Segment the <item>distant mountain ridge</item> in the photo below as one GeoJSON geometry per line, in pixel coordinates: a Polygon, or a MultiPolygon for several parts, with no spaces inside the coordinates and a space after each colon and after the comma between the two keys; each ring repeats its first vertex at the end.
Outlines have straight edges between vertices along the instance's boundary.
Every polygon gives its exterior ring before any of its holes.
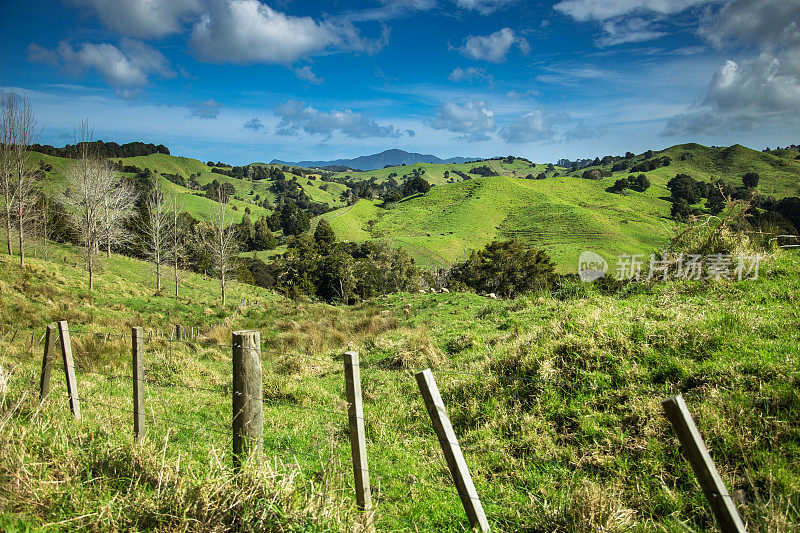
{"type": "Polygon", "coordinates": [[[329,161],[310,161],[290,162],[274,159],[270,164],[282,164],[301,167],[320,167],[337,166],[366,171],[381,169],[388,165],[397,166],[404,164],[425,163],[434,163],[445,164],[454,163],[461,164],[478,158],[455,157],[444,159],[428,154],[412,153],[397,149],[391,149],[375,154],[362,156],[351,159],[341,159],[329,161]]]}

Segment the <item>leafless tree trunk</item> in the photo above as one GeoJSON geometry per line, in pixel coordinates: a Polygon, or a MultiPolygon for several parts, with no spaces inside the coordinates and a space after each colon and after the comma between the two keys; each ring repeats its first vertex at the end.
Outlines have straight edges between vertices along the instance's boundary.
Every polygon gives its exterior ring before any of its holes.
{"type": "Polygon", "coordinates": [[[155,266],[158,293],[162,290],[161,275],[161,266],[167,262],[169,252],[169,247],[171,240],[169,225],[171,221],[171,215],[166,205],[163,193],[159,187],[149,193],[146,205],[146,217],[142,228],[143,242],[145,252],[155,266]]]}
{"type": "Polygon", "coordinates": [[[13,154],[13,150],[16,134],[16,112],[17,98],[12,90],[9,94],[3,94],[0,100],[0,185],[3,195],[7,245],[7,253],[12,256],[12,227],[13,221],[12,212],[16,199],[16,188],[14,178],[14,170],[15,166],[13,154]]]}
{"type": "Polygon", "coordinates": [[[228,224],[226,202],[223,201],[223,196],[220,192],[218,199],[217,209],[211,222],[212,235],[211,240],[212,249],[215,265],[220,277],[222,305],[224,307],[226,303],[226,286],[227,276],[232,269],[232,260],[236,250],[236,233],[233,224],[228,224]]]}
{"type": "Polygon", "coordinates": [[[89,276],[89,289],[93,290],[96,265],[95,255],[99,251],[104,229],[104,214],[106,206],[113,204],[109,200],[121,186],[115,178],[114,173],[105,160],[89,152],[89,143],[92,137],[92,132],[86,120],[80,126],[77,143],[80,148],[80,156],[66,172],[68,184],[63,197],[64,204],[73,224],[81,232],[86,250],[86,263],[89,276]]]}
{"type": "Polygon", "coordinates": [[[33,184],[35,170],[30,168],[29,155],[29,146],[38,140],[37,121],[33,113],[32,107],[26,97],[18,97],[12,94],[8,101],[14,100],[12,117],[13,123],[13,156],[16,174],[16,216],[20,261],[20,266],[24,266],[24,252],[25,228],[31,215],[34,202],[35,188],[33,184]]]}
{"type": "Polygon", "coordinates": [[[106,246],[106,256],[110,259],[112,243],[119,243],[125,240],[128,236],[123,223],[131,216],[134,203],[134,193],[124,182],[115,179],[108,185],[103,201],[103,236],[106,246]]]}

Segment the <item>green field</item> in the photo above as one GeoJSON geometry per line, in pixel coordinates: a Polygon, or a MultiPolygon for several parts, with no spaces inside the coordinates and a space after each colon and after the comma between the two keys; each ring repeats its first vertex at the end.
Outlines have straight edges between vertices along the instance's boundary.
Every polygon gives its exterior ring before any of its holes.
{"type": "MultiPolygon", "coordinates": [[[[523,179],[546,171],[546,166],[516,159],[509,165],[503,159],[464,164],[417,164],[363,172],[339,173],[336,177],[384,182],[391,173],[410,175],[412,167],[425,170],[424,178],[435,185],[427,195],[409,198],[384,210],[378,201],[361,200],[353,206],[344,206],[339,197],[348,188],[342,184],[321,181],[318,176],[298,177],[298,182],[313,200],[341,208],[323,215],[332,225],[339,240],[362,242],[377,239],[405,249],[425,268],[445,266],[496,239],[516,238],[547,250],[562,272],[574,272],[581,252],[588,249],[603,255],[612,265],[619,254],[650,254],[662,247],[674,224],[669,215],[671,205],[666,183],[678,173],[686,173],[699,180],[712,181],[720,178],[740,186],[743,173],[754,171],[762,175],[756,193],[778,198],[800,194],[800,163],[792,149],[770,154],[735,145],[725,149],[686,143],[653,153],[653,157],[670,156],[671,164],[646,173],[653,185],[644,193],[628,191],[620,195],[605,191],[616,179],[629,175],[629,171],[617,172],[611,177],[593,181],[580,178],[583,170],[570,174],[560,166],[548,172],[545,180],[523,179]],[[484,165],[490,166],[500,176],[464,180],[451,172],[484,165]],[[444,171],[450,170],[453,184],[444,179],[444,171]]],[[[117,160],[161,173],[179,174],[188,180],[190,174],[198,174],[201,186],[217,179],[235,186],[231,220],[238,222],[249,206],[252,220],[270,213],[254,199],[276,201],[268,180],[236,179],[214,173],[204,162],[189,158],[157,154],[117,160]]],[[[213,214],[215,203],[200,193],[176,185],[161,177],[162,187],[180,200],[186,210],[203,219],[213,214]]],[[[35,158],[54,164],[50,177],[53,189],[58,188],[68,160],[34,153],[35,158]]],[[[642,153],[633,162],[645,160],[642,153]]]]}
{"type": "MultiPolygon", "coordinates": [[[[412,167],[425,169],[424,178],[437,185],[425,196],[407,199],[386,209],[379,207],[380,203],[362,200],[356,205],[325,214],[340,240],[382,240],[405,249],[425,268],[439,267],[464,258],[471,252],[496,239],[516,238],[546,250],[557,263],[561,272],[575,272],[579,254],[585,250],[593,250],[613,264],[619,254],[641,254],[648,256],[664,245],[674,223],[669,216],[671,205],[666,183],[678,173],[686,173],[699,180],[712,181],[720,178],[741,186],[741,175],[754,170],[762,176],[756,193],[778,198],[800,194],[800,161],[763,153],[738,145],[728,148],[711,148],[695,144],[675,146],[660,152],[654,152],[653,157],[671,156],[672,164],[646,173],[652,185],[645,193],[629,191],[619,195],[605,191],[618,179],[630,175],[629,171],[617,172],[611,177],[595,180],[581,179],[584,169],[571,174],[558,167],[543,180],[518,179],[547,170],[544,165],[531,166],[518,158],[510,165],[498,160],[459,165],[421,164],[348,174],[354,179],[384,181],[390,173],[410,174],[412,167]],[[463,180],[453,175],[460,183],[447,184],[443,176],[445,170],[467,170],[478,165],[488,165],[501,176],[463,180]],[[555,171],[563,175],[552,177],[555,171]]],[[[634,162],[645,160],[640,154],[634,162]]]]}
{"type": "Polygon", "coordinates": [[[217,281],[185,272],[181,297],[157,296],[149,264],[116,255],[104,262],[93,293],[88,291],[78,249],[52,244],[50,260],[32,259],[22,271],[14,257],[0,256],[0,364],[9,377],[9,389],[0,402],[0,530],[187,530],[353,531],[359,519],[353,492],[341,353],[349,348],[360,351],[369,463],[378,531],[462,531],[468,525],[412,374],[431,366],[493,531],[709,531],[715,526],[711,512],[660,408],[661,399],[682,392],[722,476],[751,531],[792,531],[800,527],[800,406],[798,361],[800,272],[797,252],[775,251],[764,258],[758,280],[737,282],[683,281],[637,285],[613,296],[578,282],[502,302],[471,294],[394,294],[348,308],[289,300],[255,287],[231,284],[229,306],[219,307],[217,281]],[[234,475],[230,455],[231,330],[254,328],[261,332],[264,397],[264,457],[234,475]],[[83,419],[74,421],[68,411],[61,367],[54,368],[52,395],[40,407],[37,395],[42,349],[36,342],[50,321],[70,321],[83,419]],[[132,439],[129,338],[118,337],[135,325],[167,332],[174,323],[201,328],[199,343],[174,343],[156,338],[145,345],[146,436],[136,444],[132,439]],[[257,305],[239,308],[244,298],[257,305]]]}
{"type": "Polygon", "coordinates": [[[658,197],[664,194],[660,187],[654,187],[646,193],[619,195],[604,192],[614,179],[592,181],[574,177],[533,180],[504,177],[488,177],[434,187],[427,195],[410,198],[384,209],[376,202],[362,200],[353,206],[325,214],[340,240],[383,240],[405,249],[424,267],[433,267],[464,259],[471,250],[479,249],[495,239],[516,238],[546,250],[564,271],[575,271],[579,254],[587,249],[596,251],[610,260],[620,254],[649,254],[665,243],[673,222],[668,219],[670,203],[658,197]]]}

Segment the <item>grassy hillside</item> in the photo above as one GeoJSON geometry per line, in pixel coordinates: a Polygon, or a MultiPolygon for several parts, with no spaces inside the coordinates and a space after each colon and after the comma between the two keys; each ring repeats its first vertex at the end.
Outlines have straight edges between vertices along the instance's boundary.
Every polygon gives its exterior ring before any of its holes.
{"type": "MultiPolygon", "coordinates": [[[[196,179],[201,187],[215,180],[231,184],[236,190],[231,206],[235,207],[230,213],[232,221],[240,222],[245,208],[249,207],[251,211],[251,219],[269,215],[271,211],[259,205],[265,199],[274,204],[276,197],[270,189],[273,181],[267,180],[254,181],[234,178],[211,172],[211,167],[196,159],[162,154],[126,158],[111,158],[124,165],[132,165],[161,174],[175,174],[183,176],[187,183],[191,174],[201,174],[196,179]]],[[[209,218],[216,208],[216,202],[205,197],[204,192],[189,189],[175,184],[162,176],[158,180],[168,195],[177,197],[185,210],[200,218],[209,218]]],[[[304,178],[298,178],[298,183],[314,201],[324,202],[334,207],[343,205],[339,195],[347,188],[343,184],[322,182],[316,175],[304,178]]],[[[40,161],[51,164],[54,169],[48,173],[49,186],[54,193],[60,192],[64,186],[64,176],[72,160],[33,152],[30,156],[36,165],[40,161]]]]}
{"type": "MultiPolygon", "coordinates": [[[[685,173],[696,179],[709,182],[722,179],[738,186],[742,185],[741,177],[748,172],[757,172],[762,177],[756,191],[760,194],[781,198],[785,196],[795,196],[800,194],[800,160],[794,160],[750,149],[741,145],[734,145],[730,147],[708,147],[694,143],[690,144],[678,145],[654,153],[653,157],[670,156],[671,164],[646,173],[653,183],[664,185],[678,173],[685,173]]],[[[628,171],[615,173],[615,178],[629,175],[628,171]]],[[[642,153],[633,160],[637,162],[645,160],[642,153]]],[[[601,167],[588,167],[610,169],[612,165],[601,167]]]]}
{"type": "Polygon", "coordinates": [[[228,528],[279,531],[353,530],[357,520],[349,458],[341,351],[354,348],[361,353],[368,449],[378,531],[464,530],[467,525],[412,374],[431,366],[494,531],[663,531],[712,530],[714,519],[660,409],[660,400],[681,391],[750,530],[788,531],[800,528],[800,422],[800,363],[795,355],[800,336],[798,255],[786,251],[766,257],[758,280],[728,283],[678,282],[639,286],[612,296],[578,283],[508,301],[493,301],[473,294],[396,294],[349,308],[291,302],[256,288],[234,285],[229,307],[216,307],[216,282],[190,274],[182,297],[153,296],[153,281],[147,264],[117,256],[106,262],[95,293],[88,293],[74,249],[55,246],[52,261],[33,260],[21,271],[12,257],[0,256],[0,309],[3,329],[0,364],[9,375],[10,390],[0,401],[0,529],[141,530],[219,530],[228,528]],[[237,476],[232,473],[230,451],[230,331],[241,327],[261,330],[265,420],[265,457],[237,476]],[[31,349],[29,331],[10,337],[7,327],[33,328],[37,340],[48,322],[59,319],[71,321],[83,417],[78,423],[68,415],[60,369],[53,371],[53,394],[40,408],[36,396],[42,346],[31,349]],[[134,325],[165,330],[173,323],[201,326],[201,343],[147,342],[145,357],[147,435],[140,443],[131,440],[130,342],[114,336],[134,325]],[[238,310],[244,296],[259,305],[238,310]]]}
{"type": "Polygon", "coordinates": [[[586,180],[574,177],[533,180],[504,177],[488,177],[435,187],[425,196],[412,197],[385,209],[370,201],[362,200],[353,206],[323,215],[331,224],[339,239],[359,241],[381,239],[407,249],[417,261],[426,267],[439,266],[462,259],[472,250],[480,248],[493,240],[514,237],[547,250],[564,272],[575,272],[580,252],[589,249],[611,258],[623,253],[650,253],[663,244],[672,222],[667,219],[670,203],[660,198],[665,192],[658,186],[645,192],[618,196],[604,191],[614,180],[586,180]]]}
{"type": "MultiPolygon", "coordinates": [[[[672,164],[646,173],[653,185],[644,193],[626,191],[623,195],[606,192],[616,179],[629,175],[630,171],[615,172],[611,178],[588,180],[580,178],[584,169],[572,174],[558,167],[548,172],[545,180],[512,179],[546,171],[546,167],[517,159],[510,164],[497,160],[461,165],[422,164],[349,174],[352,179],[385,181],[390,173],[410,174],[412,167],[425,169],[424,178],[436,185],[427,196],[405,200],[385,210],[364,199],[355,206],[325,214],[340,239],[359,241],[381,239],[404,248],[424,267],[443,266],[496,239],[515,237],[546,250],[557,262],[561,272],[575,272],[578,257],[583,250],[591,250],[602,254],[612,265],[619,254],[650,254],[661,246],[671,227],[668,181],[679,173],[686,173],[700,180],[711,181],[722,178],[739,186],[745,172],[756,171],[762,176],[756,192],[778,198],[800,194],[800,161],[760,152],[738,145],[727,148],[714,148],[686,143],[655,153],[653,157],[670,156],[672,164]],[[465,181],[451,172],[455,169],[467,172],[471,167],[489,165],[500,177],[478,178],[465,181]],[[448,184],[444,177],[446,169],[458,183],[448,184]]],[[[632,161],[645,161],[644,153],[632,161]]],[[[612,169],[610,165],[593,168],[612,169]]]]}

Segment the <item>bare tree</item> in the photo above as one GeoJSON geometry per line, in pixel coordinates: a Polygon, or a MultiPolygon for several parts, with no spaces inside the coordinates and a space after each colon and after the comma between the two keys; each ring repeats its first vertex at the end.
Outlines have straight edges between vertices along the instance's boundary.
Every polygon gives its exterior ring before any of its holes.
{"type": "Polygon", "coordinates": [[[104,232],[104,215],[109,197],[114,194],[119,185],[114,172],[105,160],[90,152],[90,141],[93,133],[86,120],[80,126],[78,136],[79,156],[66,172],[67,186],[63,195],[63,202],[73,225],[80,233],[86,249],[86,264],[89,275],[89,289],[94,290],[94,276],[97,263],[95,256],[99,251],[104,232]]]}
{"type": "Polygon", "coordinates": [[[226,301],[226,283],[228,274],[231,272],[233,266],[232,262],[237,247],[235,226],[228,224],[227,209],[227,199],[220,190],[217,200],[217,208],[211,220],[211,230],[210,243],[216,269],[219,275],[221,290],[222,305],[224,308],[226,301]]]}
{"type": "Polygon", "coordinates": [[[134,204],[134,192],[124,181],[117,179],[112,179],[105,191],[102,209],[102,237],[105,242],[107,258],[111,256],[112,243],[118,244],[126,240],[128,236],[124,223],[129,219],[132,213],[134,204]]]}
{"type": "Polygon", "coordinates": [[[143,247],[147,256],[154,264],[156,272],[156,287],[158,292],[162,290],[161,275],[162,265],[166,264],[169,258],[170,232],[171,214],[165,201],[163,193],[160,188],[154,188],[148,195],[145,207],[146,212],[143,221],[141,232],[143,240],[143,247]]]}
{"type": "Polygon", "coordinates": [[[15,122],[15,113],[16,97],[13,91],[2,95],[0,102],[0,187],[3,195],[8,255],[12,255],[12,211],[15,201],[14,165],[13,150],[15,122]]]}
{"type": "Polygon", "coordinates": [[[12,117],[14,125],[13,130],[13,156],[16,175],[16,215],[20,261],[20,266],[24,266],[24,251],[25,229],[33,213],[37,191],[34,183],[35,169],[30,168],[29,147],[38,139],[37,122],[31,105],[26,97],[16,97],[12,94],[8,101],[14,100],[12,117]]]}

